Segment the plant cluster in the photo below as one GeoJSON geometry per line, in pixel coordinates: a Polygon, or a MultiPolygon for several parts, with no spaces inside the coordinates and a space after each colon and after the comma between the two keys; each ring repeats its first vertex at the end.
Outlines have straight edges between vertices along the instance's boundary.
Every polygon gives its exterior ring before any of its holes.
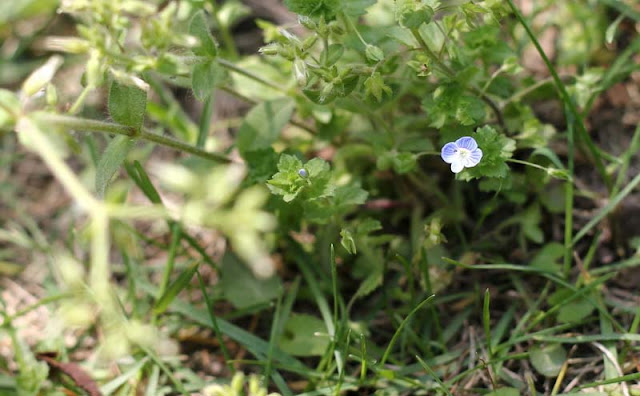
{"type": "MultiPolygon", "coordinates": [[[[590,270],[601,236],[592,232],[640,182],[626,177],[640,137],[637,130],[628,149],[617,158],[600,147],[584,125],[597,97],[638,68],[627,63],[639,46],[637,35],[609,70],[589,67],[606,40],[612,44],[624,19],[640,19],[631,7],[610,5],[611,1],[541,2],[525,17],[512,0],[284,0],[296,19],[290,26],[257,19],[264,43],[256,54],[241,54],[233,34],[251,10],[239,1],[62,0],[56,10],[74,29],[71,35],[49,34],[46,27],[23,40],[12,58],[0,59],[0,67],[15,60],[34,41],[51,56],[12,81],[17,89],[0,89],[0,138],[38,156],[71,198],[69,230],[60,238],[26,225],[0,233],[0,243],[30,249],[32,261],[48,263],[47,293],[37,304],[17,312],[3,312],[0,332],[10,335],[16,366],[7,387],[22,395],[61,394],[63,388],[94,394],[93,380],[99,382],[101,394],[143,394],[266,395],[270,389],[283,394],[339,394],[344,391],[387,394],[463,394],[515,395],[572,385],[565,375],[577,346],[590,342],[604,360],[604,377],[593,376],[591,386],[620,383],[609,390],[629,393],[630,363],[636,357],[640,314],[627,307],[614,313],[602,290],[620,268],[637,266],[637,258],[590,270]],[[62,324],[39,349],[53,350],[66,361],[81,344],[69,348],[60,341],[69,330],[98,339],[92,357],[81,369],[39,354],[21,340],[18,319],[41,305],[47,305],[62,324]],[[196,376],[194,368],[176,359],[180,336],[189,326],[207,327],[223,366],[216,381],[196,376]],[[576,157],[586,158],[608,201],[590,222],[574,225],[576,199],[601,201],[577,182],[576,157]],[[560,59],[549,60],[532,24],[551,8],[561,18],[560,59]],[[216,105],[231,97],[251,108],[238,120],[222,119],[216,105]],[[540,101],[555,101],[565,116],[563,123],[546,123],[533,106],[540,101]],[[542,80],[522,66],[523,53],[531,48],[551,76],[542,80]],[[603,4],[616,8],[620,16],[607,26],[603,4]],[[223,243],[216,252],[199,238],[204,233],[223,243]],[[577,65],[573,76],[560,75],[557,66],[577,65]],[[161,252],[161,267],[152,265],[148,251],[161,252]],[[518,294],[518,304],[497,297],[505,293],[518,294]],[[120,368],[118,375],[105,369],[114,361],[120,368]],[[474,277],[478,270],[502,275],[474,277]],[[255,372],[246,385],[242,370],[255,372]],[[585,18],[587,3],[598,10],[585,18]],[[165,147],[160,161],[152,150],[165,147]],[[158,240],[144,225],[165,236],[158,240]],[[55,369],[67,376],[53,381],[55,369]],[[224,123],[232,139],[223,138],[224,123]]],[[[56,4],[26,0],[0,20],[0,36],[9,34],[6,27],[37,12],[49,17],[56,4]]],[[[17,213],[23,210],[14,190],[3,189],[3,197],[17,213]]],[[[12,247],[0,259],[10,261],[19,256],[12,247]]],[[[616,240],[623,252],[630,241],[616,240]]]]}

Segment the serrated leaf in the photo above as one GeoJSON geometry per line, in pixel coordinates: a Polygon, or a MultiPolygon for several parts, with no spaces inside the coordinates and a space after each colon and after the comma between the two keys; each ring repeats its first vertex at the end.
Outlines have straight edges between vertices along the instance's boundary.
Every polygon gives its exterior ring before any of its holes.
{"type": "Polygon", "coordinates": [[[226,299],[234,306],[239,309],[245,308],[270,301],[278,297],[282,290],[281,280],[276,276],[265,279],[260,279],[256,277],[251,270],[232,253],[226,253],[222,260],[222,270],[221,285],[222,291],[226,299]]]}
{"type": "Polygon", "coordinates": [[[193,15],[189,25],[189,34],[199,39],[199,45],[194,48],[193,50],[196,55],[214,57],[217,55],[217,44],[211,34],[210,30],[204,10],[201,10],[193,15]]]}
{"type": "Polygon", "coordinates": [[[192,72],[192,88],[195,96],[198,100],[203,101],[210,97],[222,75],[222,72],[217,64],[213,61],[200,63],[195,65],[192,72]]]}
{"type": "Polygon", "coordinates": [[[126,85],[114,80],[111,85],[109,93],[108,104],[109,112],[114,121],[137,129],[141,129],[143,122],[146,109],[147,95],[146,91],[132,85],[126,85]]]}
{"type": "Polygon", "coordinates": [[[109,182],[123,163],[135,142],[134,140],[126,136],[115,136],[109,143],[99,161],[96,168],[95,183],[95,187],[98,197],[103,198],[109,182]]]}
{"type": "Polygon", "coordinates": [[[164,293],[156,302],[154,308],[154,312],[157,314],[164,312],[173,301],[178,294],[189,285],[198,268],[199,264],[198,262],[185,269],[177,278],[173,283],[171,283],[164,293]]]}
{"type": "Polygon", "coordinates": [[[327,331],[326,327],[323,321],[317,317],[305,314],[293,314],[288,319],[284,327],[283,333],[278,343],[279,348],[284,352],[294,356],[320,356],[324,354],[329,346],[330,342],[328,335],[324,335],[327,331]]]}
{"type": "Polygon", "coordinates": [[[295,106],[293,101],[289,98],[282,98],[263,102],[254,107],[247,115],[243,123],[238,132],[236,145],[241,154],[251,151],[269,148],[279,137],[282,130],[289,121],[295,106]]]}
{"type": "Polygon", "coordinates": [[[547,377],[556,377],[559,373],[567,357],[567,354],[561,344],[552,344],[541,348],[536,346],[529,351],[529,360],[537,372],[547,377]]]}
{"type": "Polygon", "coordinates": [[[277,171],[278,156],[272,147],[269,148],[260,150],[246,152],[243,156],[249,167],[249,172],[245,181],[246,185],[250,185],[267,182],[277,171]]]}

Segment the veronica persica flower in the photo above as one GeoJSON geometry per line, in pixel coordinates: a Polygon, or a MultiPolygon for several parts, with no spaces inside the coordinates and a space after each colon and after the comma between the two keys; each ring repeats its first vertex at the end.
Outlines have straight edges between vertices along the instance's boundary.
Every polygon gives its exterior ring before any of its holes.
{"type": "Polygon", "coordinates": [[[454,142],[447,143],[441,150],[441,158],[447,163],[451,164],[451,171],[454,173],[460,173],[464,168],[468,168],[476,166],[480,161],[482,159],[483,153],[474,138],[466,136],[459,139],[454,142]]]}

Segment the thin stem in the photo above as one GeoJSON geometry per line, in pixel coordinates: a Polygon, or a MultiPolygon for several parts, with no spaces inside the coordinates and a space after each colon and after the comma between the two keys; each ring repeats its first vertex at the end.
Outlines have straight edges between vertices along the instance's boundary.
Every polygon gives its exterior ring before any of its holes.
{"type": "Polygon", "coordinates": [[[49,125],[80,131],[99,132],[128,136],[134,139],[140,139],[152,142],[169,147],[219,163],[230,163],[234,161],[223,154],[209,152],[170,137],[159,135],[151,132],[144,128],[139,131],[132,127],[119,124],[87,119],[77,117],[45,113],[38,115],[38,119],[49,125]]]}
{"type": "Polygon", "coordinates": [[[88,95],[94,88],[92,85],[89,85],[85,86],[76,100],[73,104],[69,109],[67,113],[71,115],[76,114],[80,111],[88,95]]]}
{"type": "MultiPolygon", "coordinates": [[[[559,169],[545,167],[541,165],[527,161],[525,161],[511,158],[506,160],[507,162],[516,163],[528,166],[542,170],[548,173],[552,176],[563,180],[567,180],[567,177],[559,177],[556,173],[555,177],[551,172],[553,171],[557,171],[559,169]]],[[[572,181],[573,179],[570,175],[568,181],[572,181]]]]}
{"type": "Polygon", "coordinates": [[[577,128],[581,138],[586,144],[594,159],[596,168],[600,174],[608,190],[611,191],[613,185],[611,179],[607,173],[599,151],[593,142],[586,129],[574,102],[568,93],[560,77],[535,36],[535,35],[519,10],[515,5],[512,0],[507,0],[507,2],[514,13],[519,22],[523,26],[532,42],[540,55],[552,76],[556,86],[563,100],[566,104],[569,111],[575,119],[577,128]]]}
{"type": "Polygon", "coordinates": [[[354,32],[357,36],[361,43],[366,47],[369,45],[364,39],[360,33],[355,25],[347,15],[343,13],[342,16],[343,19],[348,28],[354,32]]]}
{"type": "MultiPolygon", "coordinates": [[[[550,77],[545,79],[540,80],[533,84],[523,89],[501,102],[500,106],[503,110],[509,103],[516,102],[534,92],[545,85],[554,82],[553,77],[550,77]]],[[[564,82],[570,82],[576,79],[574,76],[561,76],[561,80],[564,82]]]]}
{"type": "Polygon", "coordinates": [[[281,86],[264,79],[261,77],[243,69],[239,67],[233,63],[225,59],[217,58],[216,60],[218,64],[227,69],[236,73],[244,76],[262,84],[283,93],[288,93],[286,89],[281,86]]]}

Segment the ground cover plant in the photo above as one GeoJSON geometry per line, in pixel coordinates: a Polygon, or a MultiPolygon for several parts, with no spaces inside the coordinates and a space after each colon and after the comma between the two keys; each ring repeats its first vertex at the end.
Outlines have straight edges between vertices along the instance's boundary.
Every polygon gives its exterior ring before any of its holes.
{"type": "Polygon", "coordinates": [[[636,1],[423,0],[19,0],[0,3],[0,275],[0,395],[561,395],[640,395],[639,194],[640,100],[639,48],[640,10],[636,1]]]}

